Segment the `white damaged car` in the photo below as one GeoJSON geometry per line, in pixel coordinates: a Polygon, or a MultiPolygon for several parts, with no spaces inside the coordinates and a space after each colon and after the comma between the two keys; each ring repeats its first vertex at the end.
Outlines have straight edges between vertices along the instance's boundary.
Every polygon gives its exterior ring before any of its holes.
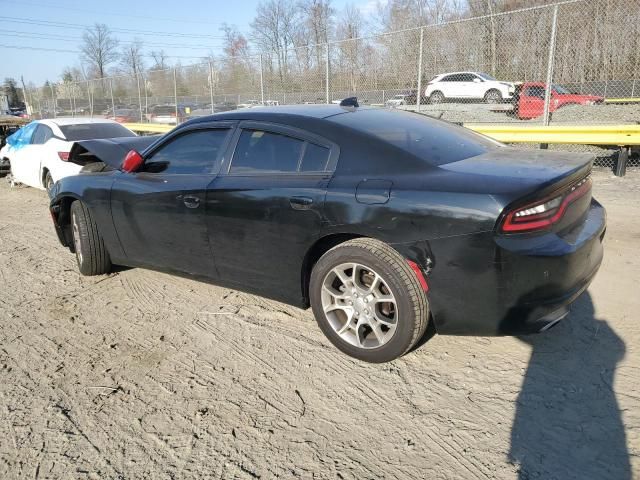
{"type": "Polygon", "coordinates": [[[136,134],[115,121],[103,119],[58,118],[33,121],[7,138],[7,143],[0,151],[0,162],[9,163],[10,171],[9,178],[12,185],[19,183],[36,188],[49,190],[55,182],[64,177],[77,174],[82,167],[76,164],[68,162],[69,153],[74,142],[84,140],[126,137],[132,137],[136,134]]]}

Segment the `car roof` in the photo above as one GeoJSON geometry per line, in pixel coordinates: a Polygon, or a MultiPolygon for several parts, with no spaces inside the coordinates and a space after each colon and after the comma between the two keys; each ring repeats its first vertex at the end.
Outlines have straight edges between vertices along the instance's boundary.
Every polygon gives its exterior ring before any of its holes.
{"type": "Polygon", "coordinates": [[[40,123],[51,126],[61,126],[81,124],[102,123],[117,123],[112,120],[99,118],[89,118],[67,117],[57,117],[59,118],[51,119],[37,120],[38,123],[40,123]]]}
{"type": "Polygon", "coordinates": [[[477,74],[482,73],[484,72],[468,71],[459,71],[455,72],[450,72],[439,74],[438,77],[449,75],[458,74],[472,74],[479,75],[477,74]]]}
{"type": "MultiPolygon", "coordinates": [[[[354,110],[352,107],[345,107],[335,104],[306,104],[304,105],[266,106],[261,106],[248,109],[240,109],[227,112],[222,112],[198,118],[186,123],[197,123],[212,120],[221,120],[225,119],[232,120],[263,120],[266,116],[273,115],[275,119],[277,116],[302,117],[308,117],[318,119],[322,119],[354,110]]],[[[361,109],[367,109],[372,107],[358,107],[361,109]]]]}

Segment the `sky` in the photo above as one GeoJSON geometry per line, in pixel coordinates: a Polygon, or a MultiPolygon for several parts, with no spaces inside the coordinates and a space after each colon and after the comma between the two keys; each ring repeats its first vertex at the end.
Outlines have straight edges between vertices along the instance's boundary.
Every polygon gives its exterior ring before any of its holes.
{"type": "MultiPolygon", "coordinates": [[[[19,80],[22,75],[26,83],[32,82],[39,86],[47,80],[58,81],[64,67],[78,65],[79,50],[83,29],[96,23],[106,23],[123,45],[138,37],[145,43],[145,51],[165,50],[171,64],[177,61],[184,65],[194,63],[209,52],[219,52],[222,41],[220,28],[223,23],[236,26],[242,33],[248,34],[259,0],[82,0],[0,0],[0,83],[8,76],[19,80]]],[[[379,0],[333,0],[332,4],[339,11],[349,4],[354,5],[367,14],[373,13],[379,0]]]]}

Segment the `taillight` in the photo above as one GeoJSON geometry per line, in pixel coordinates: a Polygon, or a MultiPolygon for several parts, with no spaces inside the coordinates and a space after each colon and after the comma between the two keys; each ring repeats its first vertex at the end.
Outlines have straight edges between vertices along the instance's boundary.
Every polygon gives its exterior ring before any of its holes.
{"type": "Polygon", "coordinates": [[[561,219],[569,205],[590,191],[592,182],[590,177],[586,177],[579,182],[573,185],[565,191],[552,197],[514,208],[507,213],[501,225],[501,231],[507,233],[529,232],[543,230],[549,227],[561,219]]]}
{"type": "Polygon", "coordinates": [[[59,155],[60,160],[67,162],[69,158],[69,152],[58,152],[58,157],[59,155]]]}

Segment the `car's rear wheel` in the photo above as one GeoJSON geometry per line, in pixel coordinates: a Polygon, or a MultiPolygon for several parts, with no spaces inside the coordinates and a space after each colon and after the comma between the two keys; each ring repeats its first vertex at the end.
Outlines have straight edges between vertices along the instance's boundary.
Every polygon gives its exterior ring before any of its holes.
{"type": "Polygon", "coordinates": [[[54,182],[50,172],[47,171],[45,177],[44,182],[44,186],[47,192],[50,192],[54,185],[54,182]]]}
{"type": "Polygon", "coordinates": [[[393,360],[405,354],[424,335],[428,320],[428,306],[425,293],[408,263],[397,251],[380,241],[366,238],[359,238],[340,244],[323,255],[313,268],[310,284],[310,298],[313,311],[319,326],[328,339],[339,349],[350,356],[369,362],[379,363],[393,360]]]}
{"type": "Polygon", "coordinates": [[[489,104],[496,104],[501,102],[502,100],[502,96],[501,92],[495,89],[490,89],[492,90],[487,91],[484,97],[485,102],[489,104]]]}
{"type": "Polygon", "coordinates": [[[445,98],[444,94],[440,91],[433,91],[429,97],[429,103],[432,104],[440,104],[444,102],[445,98]]]}
{"type": "Polygon", "coordinates": [[[90,212],[84,204],[79,200],[72,203],[71,208],[71,226],[73,238],[73,243],[78,266],[80,273],[88,276],[108,273],[111,269],[111,261],[102,237],[99,232],[96,224],[90,212]]]}

